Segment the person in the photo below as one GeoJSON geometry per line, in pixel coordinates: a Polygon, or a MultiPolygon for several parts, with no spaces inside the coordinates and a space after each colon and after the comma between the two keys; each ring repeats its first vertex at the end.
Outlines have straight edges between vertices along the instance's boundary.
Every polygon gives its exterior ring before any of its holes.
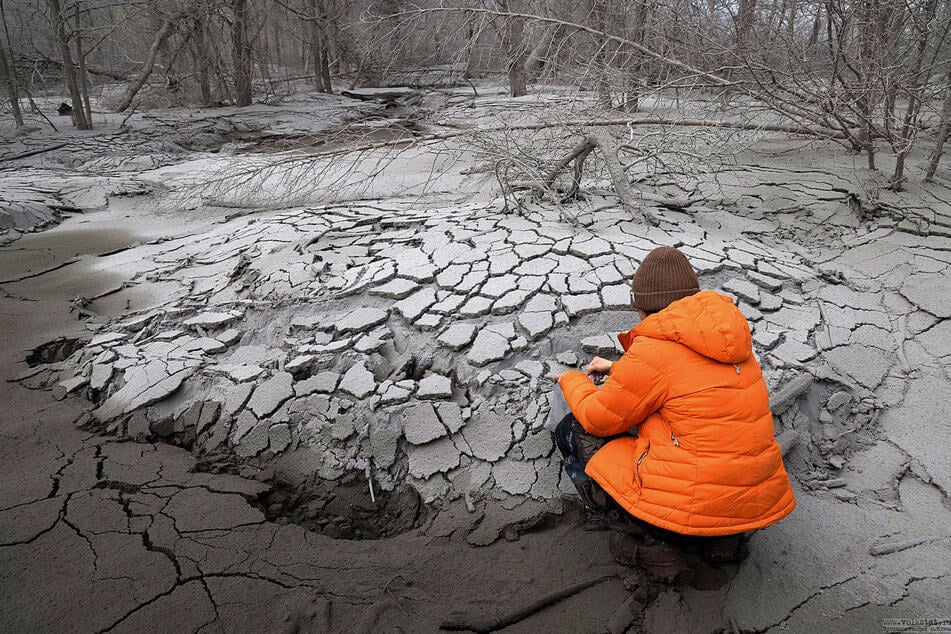
{"type": "Polygon", "coordinates": [[[670,581],[686,571],[684,549],[695,547],[708,562],[737,561],[746,555],[744,534],[771,525],[793,512],[796,502],[775,435],[765,380],[753,354],[749,324],[731,298],[708,289],[701,292],[696,274],[683,252],[669,246],[654,249],[636,270],[632,285],[632,304],[642,319],[631,331],[617,335],[625,354],[615,362],[596,356],[583,372],[574,369],[558,375],[555,398],[562,398],[563,417],[553,405],[555,442],[564,457],[563,466],[587,506],[616,516],[610,544],[612,553],[623,563],[640,564],[656,576],[670,581]],[[604,379],[600,387],[591,379],[604,379]]]}

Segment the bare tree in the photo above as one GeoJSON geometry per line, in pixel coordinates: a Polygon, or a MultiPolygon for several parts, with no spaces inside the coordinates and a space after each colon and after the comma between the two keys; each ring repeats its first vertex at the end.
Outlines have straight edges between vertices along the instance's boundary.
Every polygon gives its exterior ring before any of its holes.
{"type": "Polygon", "coordinates": [[[911,20],[916,41],[908,75],[908,84],[906,90],[907,105],[901,128],[897,136],[898,150],[896,156],[896,166],[888,185],[893,189],[900,190],[904,179],[905,161],[912,148],[919,125],[919,118],[923,89],[930,71],[926,64],[926,55],[930,42],[932,29],[937,7],[937,0],[927,0],[924,6],[912,13],[911,20]]]}
{"type": "Polygon", "coordinates": [[[164,19],[151,44],[145,65],[138,77],[129,87],[124,97],[115,108],[116,112],[121,112],[129,108],[138,93],[145,85],[152,73],[161,50],[165,43],[179,25],[181,21],[189,11],[183,10],[164,19]]]}
{"type": "Polygon", "coordinates": [[[19,94],[17,82],[12,64],[9,57],[9,49],[6,45],[5,41],[0,46],[0,73],[3,77],[7,87],[8,95],[14,120],[17,127],[22,127],[24,122],[19,103],[19,94]]]}
{"type": "Polygon", "coordinates": [[[524,20],[521,16],[511,13],[509,0],[495,0],[499,10],[504,14],[502,32],[502,47],[505,54],[510,93],[511,97],[520,97],[527,94],[527,83],[525,67],[525,63],[527,56],[524,40],[524,20]]]}
{"type": "Polygon", "coordinates": [[[249,106],[252,102],[252,48],[249,35],[248,23],[249,15],[248,0],[231,0],[232,18],[232,28],[231,32],[232,48],[234,96],[235,103],[239,106],[249,106]]]}
{"type": "Polygon", "coordinates": [[[59,46],[63,61],[64,73],[72,104],[71,114],[75,127],[82,129],[91,129],[91,123],[87,118],[80,86],[69,43],[68,22],[68,16],[64,14],[60,0],[47,0],[49,19],[53,29],[54,36],[59,46]]]}
{"type": "Polygon", "coordinates": [[[82,100],[80,106],[83,109],[85,118],[91,128],[92,126],[92,113],[89,95],[88,76],[86,66],[86,55],[83,50],[82,35],[81,8],[81,0],[76,0],[73,6],[74,11],[76,51],[78,62],[78,69],[79,87],[82,100]]]}
{"type": "Polygon", "coordinates": [[[930,154],[928,164],[924,178],[925,182],[933,180],[938,164],[943,153],[944,145],[948,137],[951,126],[951,60],[948,65],[949,69],[945,76],[945,81],[943,105],[940,116],[940,122],[937,130],[935,144],[930,154]]]}

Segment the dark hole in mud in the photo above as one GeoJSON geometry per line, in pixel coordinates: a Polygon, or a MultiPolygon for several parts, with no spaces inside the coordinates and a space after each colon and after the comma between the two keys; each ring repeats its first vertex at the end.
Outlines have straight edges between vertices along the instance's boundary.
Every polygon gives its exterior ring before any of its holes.
{"type": "MultiPolygon", "coordinates": [[[[270,486],[268,491],[249,502],[263,512],[268,521],[285,524],[291,523],[336,539],[369,540],[391,537],[421,526],[427,518],[427,508],[414,488],[404,483],[391,491],[383,491],[375,481],[372,496],[369,483],[363,471],[349,473],[337,480],[326,480],[313,476],[289,482],[275,470],[266,452],[250,463],[240,461],[231,450],[221,445],[207,453],[197,439],[212,432],[220,414],[220,406],[216,401],[196,402],[178,416],[150,422],[142,409],[115,426],[115,433],[140,441],[156,441],[184,448],[196,455],[195,472],[227,473],[257,480],[270,486]]],[[[83,429],[106,431],[102,423],[91,423],[83,429]]]]}
{"type": "Polygon", "coordinates": [[[39,365],[63,361],[85,345],[86,341],[78,339],[62,338],[59,338],[43,344],[34,349],[27,355],[26,360],[29,367],[34,367],[39,365]]]}
{"type": "Polygon", "coordinates": [[[260,499],[257,503],[269,521],[295,524],[335,539],[359,540],[391,537],[419,527],[426,518],[426,508],[418,494],[411,486],[404,484],[389,492],[380,491],[374,484],[374,495],[371,499],[368,481],[363,475],[354,473],[344,476],[340,481],[319,481],[297,487],[274,481],[274,488],[260,499]]]}

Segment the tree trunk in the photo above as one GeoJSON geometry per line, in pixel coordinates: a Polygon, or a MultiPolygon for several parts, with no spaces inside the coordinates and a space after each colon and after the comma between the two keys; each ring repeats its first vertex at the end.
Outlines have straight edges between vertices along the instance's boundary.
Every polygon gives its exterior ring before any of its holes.
{"type": "Polygon", "coordinates": [[[242,107],[250,105],[252,101],[252,78],[251,47],[248,38],[247,22],[248,18],[248,5],[247,0],[232,0],[233,19],[232,30],[232,44],[234,99],[237,106],[242,107]]]}
{"type": "Polygon", "coordinates": [[[928,165],[924,179],[927,182],[932,181],[943,152],[943,148],[948,136],[951,125],[951,70],[949,70],[946,76],[946,82],[945,93],[940,122],[937,132],[935,145],[930,155],[928,165]]]}
{"type": "Polygon", "coordinates": [[[88,75],[86,69],[85,56],[82,45],[82,28],[80,14],[80,3],[78,0],[74,5],[74,16],[76,32],[76,41],[77,57],[79,64],[79,85],[85,117],[90,129],[93,127],[91,105],[89,96],[88,75]]]}
{"type": "Polygon", "coordinates": [[[328,44],[325,39],[319,66],[322,77],[322,82],[325,88],[325,92],[329,94],[333,94],[333,88],[331,83],[330,62],[330,52],[328,44]]]}
{"type": "Polygon", "coordinates": [[[207,36],[206,16],[199,13],[192,20],[192,31],[193,53],[201,103],[205,106],[211,105],[213,101],[212,91],[210,81],[210,69],[213,63],[212,57],[209,52],[207,36]]]}
{"type": "MultiPolygon", "coordinates": [[[[525,67],[524,24],[523,18],[506,15],[502,40],[503,46],[507,59],[507,67],[510,89],[510,96],[515,97],[525,96],[527,91],[525,67]]],[[[511,12],[508,0],[497,0],[499,12],[507,13],[511,12]]]]}
{"type": "Polygon", "coordinates": [[[116,112],[121,112],[128,109],[137,94],[146,83],[154,68],[156,60],[160,50],[164,43],[174,30],[179,20],[184,16],[184,11],[171,17],[164,22],[156,35],[150,48],[146,64],[140,75],[129,88],[126,95],[116,108],[116,112]]]}
{"type": "Polygon", "coordinates": [[[935,15],[937,6],[937,0],[929,0],[924,9],[924,14],[920,19],[918,31],[919,39],[917,43],[916,57],[914,58],[911,84],[908,91],[908,101],[901,131],[898,142],[900,149],[896,157],[896,165],[888,187],[895,191],[900,191],[904,180],[904,172],[905,162],[914,144],[914,138],[917,132],[918,118],[922,95],[925,89],[926,80],[930,69],[923,68],[925,56],[928,46],[931,32],[930,27],[935,15]]]}
{"type": "Polygon", "coordinates": [[[790,0],[788,4],[788,16],[786,24],[786,37],[791,47],[794,44],[796,21],[798,10],[798,5],[797,0],[790,0]]]}
{"type": "Polygon", "coordinates": [[[526,57],[525,66],[527,81],[536,81],[541,75],[549,63],[549,58],[554,43],[561,35],[561,28],[557,26],[553,27],[546,27],[528,53],[526,57]]]}
{"type": "Polygon", "coordinates": [[[756,7],[756,0],[739,0],[739,5],[736,19],[735,44],[737,53],[741,59],[745,59],[749,55],[750,41],[750,36],[755,17],[756,7]]]}
{"type": "Polygon", "coordinates": [[[816,7],[816,11],[806,49],[811,51],[815,50],[818,44],[818,40],[822,22],[822,4],[818,3],[816,7]]]}
{"type": "Polygon", "coordinates": [[[6,70],[0,69],[5,77],[11,102],[11,108],[17,127],[22,127],[24,123],[20,106],[19,84],[16,71],[15,58],[12,48],[12,44],[7,24],[5,9],[3,5],[3,0],[0,0],[0,22],[2,22],[2,37],[0,37],[0,61],[6,70]]]}
{"type": "Polygon", "coordinates": [[[64,71],[72,105],[72,119],[76,128],[85,130],[91,128],[86,118],[68,39],[67,26],[67,19],[62,10],[60,0],[47,0],[50,16],[55,38],[60,48],[63,59],[64,71]]]}
{"type": "Polygon", "coordinates": [[[329,55],[327,48],[327,39],[321,27],[321,21],[326,20],[326,13],[321,5],[320,0],[310,0],[310,14],[307,19],[310,32],[312,60],[315,90],[320,93],[332,93],[332,87],[330,82],[329,55]]]}
{"type": "Polygon", "coordinates": [[[3,77],[7,86],[8,94],[15,123],[18,128],[23,126],[24,122],[19,103],[19,93],[18,86],[12,61],[8,61],[9,48],[5,40],[0,48],[0,73],[3,77]]]}
{"type": "MultiPolygon", "coordinates": [[[[642,87],[646,84],[643,74],[645,66],[643,55],[635,51],[628,55],[629,64],[626,70],[627,80],[627,97],[622,105],[622,109],[627,112],[638,112],[642,87]]],[[[633,33],[631,35],[632,40],[643,47],[647,31],[647,23],[649,15],[649,7],[648,0],[637,0],[634,13],[633,33]]]]}
{"type": "Polygon", "coordinates": [[[470,16],[466,15],[465,19],[466,29],[466,44],[464,50],[464,66],[463,79],[470,79],[474,77],[474,58],[473,51],[477,44],[478,40],[477,34],[474,28],[474,19],[470,16]]]}
{"type": "MultiPolygon", "coordinates": [[[[612,109],[612,100],[610,82],[608,76],[607,41],[600,38],[595,38],[595,45],[597,49],[595,59],[596,89],[598,105],[605,110],[612,109]]],[[[607,0],[594,0],[592,15],[595,29],[606,33],[608,25],[608,13],[607,0]]]]}

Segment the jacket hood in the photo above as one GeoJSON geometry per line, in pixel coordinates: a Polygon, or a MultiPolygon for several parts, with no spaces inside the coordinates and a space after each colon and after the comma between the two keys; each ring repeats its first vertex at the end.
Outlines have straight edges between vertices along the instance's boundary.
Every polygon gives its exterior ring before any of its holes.
{"type": "Polygon", "coordinates": [[[622,333],[617,337],[626,351],[634,337],[642,336],[679,343],[704,356],[722,363],[741,363],[752,355],[751,333],[746,318],[734,304],[731,298],[710,290],[705,290],[668,304],[667,308],[646,318],[628,333],[622,333]]]}

